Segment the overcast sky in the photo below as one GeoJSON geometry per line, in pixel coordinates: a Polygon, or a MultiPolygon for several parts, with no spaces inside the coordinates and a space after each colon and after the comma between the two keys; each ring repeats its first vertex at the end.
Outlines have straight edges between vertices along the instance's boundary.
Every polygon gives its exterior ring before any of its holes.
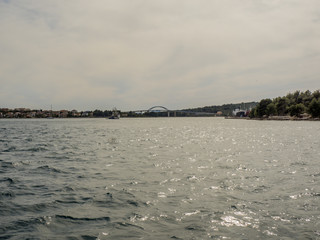
{"type": "Polygon", "coordinates": [[[52,103],[53,109],[103,110],[115,107],[122,110],[140,110],[147,109],[155,105],[161,105],[171,109],[176,109],[260,100],[284,95],[295,90],[313,90],[320,89],[320,0],[91,0],[0,0],[0,107],[23,107],[49,109],[52,103]]]}

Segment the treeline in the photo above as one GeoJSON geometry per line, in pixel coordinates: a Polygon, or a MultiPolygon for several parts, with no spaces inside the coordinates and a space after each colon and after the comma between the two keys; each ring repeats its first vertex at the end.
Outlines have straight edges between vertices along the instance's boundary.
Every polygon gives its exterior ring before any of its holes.
{"type": "Polygon", "coordinates": [[[201,107],[189,109],[183,109],[183,111],[196,112],[216,113],[220,112],[222,116],[229,116],[233,115],[233,111],[236,109],[248,110],[253,108],[259,103],[255,102],[244,102],[242,103],[230,104],[218,105],[201,107]]]}
{"type": "Polygon", "coordinates": [[[310,114],[312,118],[320,118],[320,91],[318,90],[312,92],[308,90],[304,92],[302,91],[296,91],[293,93],[289,93],[285,96],[272,99],[266,98],[268,99],[262,99],[254,109],[250,113],[249,117],[254,118],[264,118],[272,116],[286,116],[290,115],[290,116],[299,118],[303,116],[303,114],[310,114]]]}
{"type": "Polygon", "coordinates": [[[92,114],[93,117],[107,117],[112,115],[112,111],[108,110],[104,110],[104,111],[97,109],[93,111],[92,114]]]}

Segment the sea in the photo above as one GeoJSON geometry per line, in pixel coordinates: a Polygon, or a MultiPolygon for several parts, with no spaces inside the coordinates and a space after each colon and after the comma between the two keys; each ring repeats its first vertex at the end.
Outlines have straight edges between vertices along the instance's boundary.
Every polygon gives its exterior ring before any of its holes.
{"type": "Polygon", "coordinates": [[[0,239],[66,239],[70,240],[137,239],[163,240],[168,239],[320,239],[320,121],[263,121],[200,117],[180,118],[168,117],[164,118],[142,118],[111,120],[102,118],[82,119],[0,119],[0,239]]]}

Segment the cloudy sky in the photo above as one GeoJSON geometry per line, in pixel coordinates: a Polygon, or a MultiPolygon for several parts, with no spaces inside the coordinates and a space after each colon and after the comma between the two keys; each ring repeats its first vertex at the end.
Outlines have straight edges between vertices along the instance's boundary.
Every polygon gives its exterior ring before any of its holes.
{"type": "Polygon", "coordinates": [[[91,0],[0,0],[0,107],[23,107],[49,109],[52,103],[54,109],[102,110],[116,108],[123,110],[132,110],[147,109],[155,105],[163,105],[170,109],[175,109],[259,100],[281,96],[296,90],[313,90],[320,89],[320,0],[91,0]]]}

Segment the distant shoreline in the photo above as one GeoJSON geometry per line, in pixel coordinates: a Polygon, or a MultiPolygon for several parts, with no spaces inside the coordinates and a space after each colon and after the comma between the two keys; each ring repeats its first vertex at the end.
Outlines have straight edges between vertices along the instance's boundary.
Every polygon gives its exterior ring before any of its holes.
{"type": "Polygon", "coordinates": [[[320,118],[301,118],[286,116],[270,116],[272,117],[263,118],[259,118],[241,117],[225,117],[225,119],[226,119],[249,120],[266,121],[320,121],[320,118]]]}

